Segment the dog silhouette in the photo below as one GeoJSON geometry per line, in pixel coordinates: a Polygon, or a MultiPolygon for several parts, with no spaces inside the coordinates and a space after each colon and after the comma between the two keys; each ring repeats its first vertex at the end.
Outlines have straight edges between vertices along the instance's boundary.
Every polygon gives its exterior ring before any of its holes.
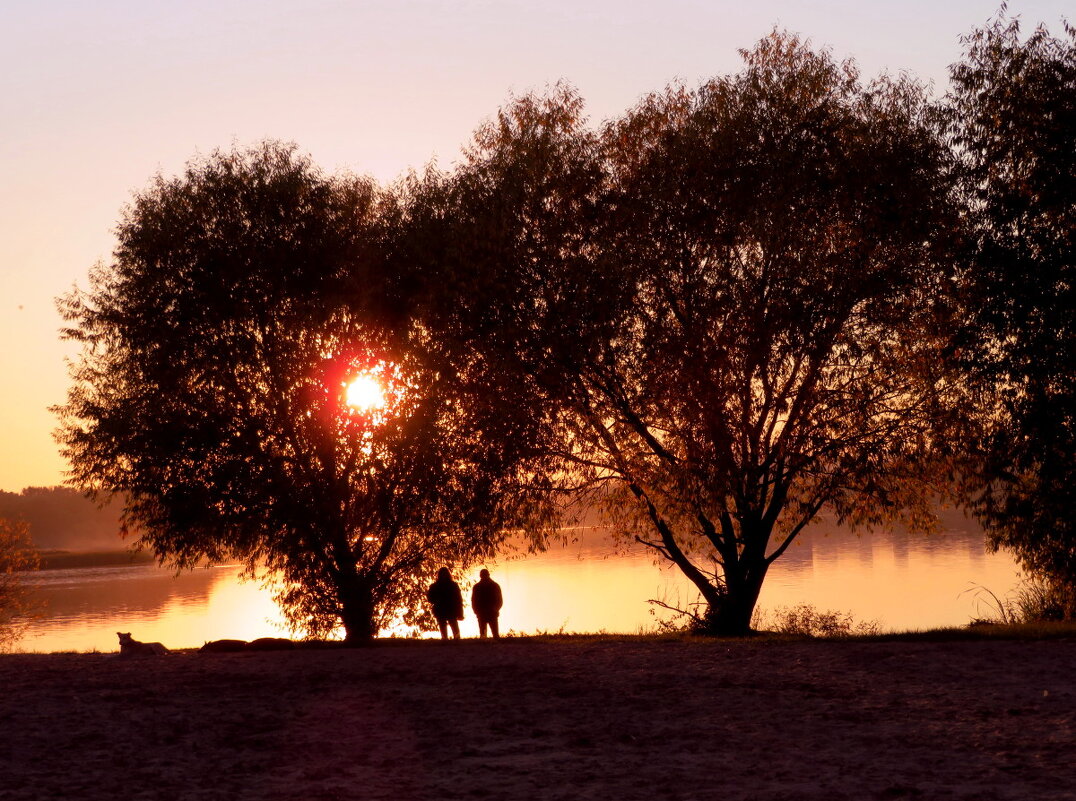
{"type": "Polygon", "coordinates": [[[168,649],[162,644],[158,642],[154,642],[150,643],[138,641],[133,638],[130,632],[126,633],[117,632],[120,645],[120,656],[125,657],[152,656],[160,655],[168,653],[168,649]]]}

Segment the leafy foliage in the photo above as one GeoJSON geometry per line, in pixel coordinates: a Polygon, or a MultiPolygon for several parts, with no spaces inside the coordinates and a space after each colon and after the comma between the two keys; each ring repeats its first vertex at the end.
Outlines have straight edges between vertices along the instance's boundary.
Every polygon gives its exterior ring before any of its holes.
{"type": "Polygon", "coordinates": [[[1027,566],[1063,583],[1076,576],[1076,538],[1072,531],[1074,427],[1072,264],[1076,47],[1040,29],[1024,41],[1015,23],[999,20],[969,37],[944,117],[907,77],[862,82],[855,66],[779,31],[744,52],[744,70],[693,89],[671,85],[599,129],[588,127],[581,98],[568,86],[515,99],[478,132],[455,171],[415,173],[388,190],[354,177],[325,178],[290,147],[273,144],[196,161],[180,179],[158,178],[123,215],[115,258],[61,303],[70,337],[83,345],[59,435],[79,486],[93,494],[123,494],[125,523],[145,529],[140,540],[176,567],[236,556],[281,578],[280,599],[296,627],[321,634],[342,622],[350,640],[366,639],[392,620],[424,624],[417,600],[440,562],[463,564],[491,553],[510,527],[541,531],[557,493],[588,493],[603,504],[620,537],[637,539],[682,570],[703,597],[705,625],[722,634],[746,634],[768,569],[822,511],[856,527],[898,520],[916,529],[932,526],[931,497],[958,473],[996,544],[1013,548],[1027,566]],[[387,407],[359,410],[345,404],[347,382],[372,371],[388,389],[387,407]],[[953,232],[972,231],[966,273],[953,268],[953,232]],[[954,286],[962,293],[964,331],[953,348],[954,286]],[[958,225],[953,178],[960,179],[967,225],[958,225]],[[950,459],[962,448],[971,455],[958,472],[950,459]]]}
{"type": "Polygon", "coordinates": [[[0,518],[0,652],[10,648],[23,634],[35,607],[24,574],[39,567],[39,557],[30,540],[29,529],[25,523],[0,518]]]}
{"type": "Polygon", "coordinates": [[[281,582],[279,598],[291,623],[312,634],[323,634],[342,624],[349,641],[365,640],[402,613],[406,623],[421,624],[420,585],[442,561],[461,563],[488,553],[517,511],[519,477],[512,438],[484,436],[496,423],[496,409],[466,386],[466,370],[444,371],[426,346],[429,333],[410,318],[408,297],[392,269],[398,214],[393,197],[363,178],[325,178],[291,147],[270,142],[250,151],[219,153],[193,163],[179,179],[158,178],[127,210],[118,228],[119,244],[112,264],[96,268],[89,291],[70,294],[61,304],[72,338],[84,347],[62,417],[60,439],[78,485],[91,493],[125,494],[125,522],[144,528],[141,541],[178,569],[236,556],[281,582]],[[386,388],[387,404],[383,409],[355,410],[345,404],[346,385],[357,375],[373,373],[386,388]]]}
{"type": "Polygon", "coordinates": [[[1053,37],[1044,26],[1023,37],[1018,21],[1000,17],[967,37],[965,58],[952,68],[952,91],[949,97],[952,141],[962,157],[963,186],[973,234],[969,268],[965,281],[968,327],[959,355],[970,381],[983,393],[986,436],[977,445],[972,483],[976,510],[993,544],[1011,549],[1028,569],[1076,587],[1076,532],[1071,513],[1076,497],[1076,335],[1076,30],[1066,24],[1064,37],[1053,37]]]}
{"type": "Polygon", "coordinates": [[[743,73],[711,81],[695,92],[670,86],[596,134],[587,129],[578,97],[562,87],[544,98],[519,99],[480,132],[448,195],[453,219],[491,233],[461,255],[485,316],[473,315],[459,327],[488,351],[511,354],[522,381],[553,402],[549,423],[573,476],[609,501],[615,525],[676,564],[696,585],[724,633],[745,633],[767,569],[824,507],[851,523],[876,523],[910,507],[912,522],[925,522],[932,435],[948,389],[934,337],[945,310],[935,301],[945,276],[931,245],[948,212],[943,150],[921,88],[905,80],[861,86],[854,68],[813,51],[794,37],[774,33],[748,53],[743,73]]]}

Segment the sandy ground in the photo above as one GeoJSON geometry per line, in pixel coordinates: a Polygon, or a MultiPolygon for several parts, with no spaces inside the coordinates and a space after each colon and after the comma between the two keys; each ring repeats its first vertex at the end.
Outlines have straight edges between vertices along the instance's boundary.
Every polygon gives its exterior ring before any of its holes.
{"type": "Polygon", "coordinates": [[[839,642],[549,641],[410,643],[360,649],[221,654],[178,653],[132,661],[105,654],[0,655],[0,799],[528,799],[1020,799],[1076,799],[1076,642],[843,643],[839,642]]]}

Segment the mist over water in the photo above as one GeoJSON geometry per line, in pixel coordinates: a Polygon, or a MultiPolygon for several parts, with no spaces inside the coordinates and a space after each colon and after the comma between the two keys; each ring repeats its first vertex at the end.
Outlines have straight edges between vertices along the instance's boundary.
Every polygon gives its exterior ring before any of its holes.
{"type": "MultiPolygon", "coordinates": [[[[857,535],[826,526],[805,534],[772,566],[759,602],[763,612],[806,602],[822,610],[849,611],[857,621],[876,621],[884,631],[964,624],[988,612],[974,588],[982,585],[1002,597],[1018,582],[1018,569],[1009,555],[987,553],[980,530],[956,526],[930,538],[897,531],[857,535]]],[[[152,564],[42,571],[35,577],[44,613],[15,648],[21,651],[117,651],[116,631],[132,632],[136,639],[161,642],[170,648],[198,647],[208,640],[231,638],[249,640],[265,636],[289,636],[269,589],[240,579],[241,567],[233,564],[179,574],[152,564]]],[[[563,632],[633,633],[652,629],[670,614],[647,603],[652,598],[683,609],[697,599],[692,586],[675,568],[657,564],[641,545],[618,551],[600,531],[589,530],[566,545],[552,545],[545,553],[508,555],[487,566],[504,591],[501,632],[525,634],[563,632]]],[[[469,608],[460,630],[464,637],[477,636],[477,624],[469,608]]],[[[481,566],[458,577],[467,595],[481,566]]]]}

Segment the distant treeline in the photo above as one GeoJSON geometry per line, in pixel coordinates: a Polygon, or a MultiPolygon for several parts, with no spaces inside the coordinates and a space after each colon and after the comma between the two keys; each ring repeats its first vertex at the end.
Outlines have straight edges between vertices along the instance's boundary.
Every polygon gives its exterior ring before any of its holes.
{"type": "Polygon", "coordinates": [[[122,505],[115,503],[102,508],[75,490],[67,487],[28,487],[18,493],[0,491],[0,518],[27,522],[34,545],[40,550],[96,551],[117,550],[125,549],[131,540],[121,538],[119,519],[122,505]]]}

